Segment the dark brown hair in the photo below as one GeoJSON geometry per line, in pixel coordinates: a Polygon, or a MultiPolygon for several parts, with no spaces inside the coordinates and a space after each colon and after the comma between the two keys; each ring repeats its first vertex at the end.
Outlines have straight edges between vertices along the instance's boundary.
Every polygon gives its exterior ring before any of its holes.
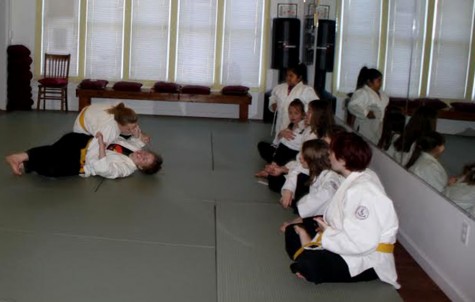
{"type": "Polygon", "coordinates": [[[163,158],[159,155],[151,151],[146,151],[150,153],[154,156],[154,159],[150,165],[141,167],[139,170],[143,173],[149,175],[155,174],[156,173],[161,170],[161,169],[163,162],[163,158]]]}
{"type": "Polygon", "coordinates": [[[289,108],[291,107],[295,108],[303,115],[305,115],[305,106],[303,102],[300,99],[296,98],[289,104],[289,108]]]}
{"type": "Polygon", "coordinates": [[[441,134],[437,132],[433,131],[419,138],[416,143],[416,147],[409,160],[405,167],[410,168],[417,160],[420,156],[422,152],[429,152],[433,150],[437,147],[445,144],[445,137],[441,134]]]}
{"type": "Polygon", "coordinates": [[[331,111],[329,102],[324,100],[312,100],[308,105],[311,110],[312,110],[312,114],[310,122],[310,126],[312,130],[312,132],[316,134],[318,138],[322,138],[328,135],[332,126],[334,125],[334,117],[332,111],[331,111]]]}
{"type": "Polygon", "coordinates": [[[125,106],[123,103],[119,103],[119,104],[107,110],[107,112],[114,115],[114,118],[117,123],[123,126],[133,123],[137,123],[138,119],[138,117],[134,110],[125,106]]]}
{"type": "Polygon", "coordinates": [[[370,147],[366,141],[358,135],[354,133],[350,132],[342,132],[334,137],[331,143],[330,148],[334,154],[336,159],[345,161],[345,168],[350,171],[361,171],[365,170],[368,166],[371,160],[372,156],[372,151],[370,147]]]}

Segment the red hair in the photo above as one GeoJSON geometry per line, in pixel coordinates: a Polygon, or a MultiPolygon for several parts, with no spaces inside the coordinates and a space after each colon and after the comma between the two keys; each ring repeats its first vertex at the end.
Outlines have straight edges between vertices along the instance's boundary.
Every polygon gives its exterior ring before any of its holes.
{"type": "Polygon", "coordinates": [[[330,147],[334,154],[336,159],[345,161],[345,168],[350,171],[361,171],[365,170],[368,166],[371,160],[372,156],[372,152],[370,147],[367,142],[362,139],[361,137],[354,133],[348,133],[344,132],[338,134],[332,139],[330,147]]]}

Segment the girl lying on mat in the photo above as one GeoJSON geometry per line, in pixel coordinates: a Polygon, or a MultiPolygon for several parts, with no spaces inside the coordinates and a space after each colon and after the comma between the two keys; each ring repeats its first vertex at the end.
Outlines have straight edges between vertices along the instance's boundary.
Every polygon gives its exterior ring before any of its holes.
{"type": "Polygon", "coordinates": [[[161,156],[149,151],[141,150],[144,144],[140,139],[133,137],[126,139],[122,137],[118,137],[113,143],[106,146],[101,132],[98,132],[95,137],[86,134],[76,133],[69,133],[65,135],[52,145],[36,147],[23,152],[13,154],[6,157],[6,160],[15,175],[21,175],[24,173],[35,172],[44,176],[54,177],[80,175],[85,177],[97,175],[106,178],[112,179],[129,176],[138,169],[146,174],[153,174],[161,170],[162,160],[161,156]]]}
{"type": "Polygon", "coordinates": [[[324,216],[315,219],[315,226],[310,227],[302,225],[294,226],[295,235],[287,231],[286,242],[286,248],[290,258],[295,262],[291,264],[291,270],[299,277],[315,283],[332,282],[352,282],[373,280],[378,278],[398,288],[393,251],[398,227],[398,219],[391,200],[386,195],[384,189],[376,174],[367,168],[370,162],[372,154],[369,145],[360,137],[353,133],[341,133],[334,138],[330,145],[330,159],[332,169],[342,175],[345,179],[330,202],[324,216]]]}

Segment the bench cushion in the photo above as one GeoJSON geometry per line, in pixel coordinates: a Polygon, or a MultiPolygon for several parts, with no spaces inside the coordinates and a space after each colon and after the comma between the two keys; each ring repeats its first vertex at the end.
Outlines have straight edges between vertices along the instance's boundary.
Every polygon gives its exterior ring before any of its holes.
{"type": "Polygon", "coordinates": [[[222,88],[221,93],[224,95],[245,95],[248,93],[249,89],[249,87],[238,85],[230,85],[222,88]]]}
{"type": "Polygon", "coordinates": [[[181,87],[179,84],[168,82],[159,81],[154,84],[154,89],[156,92],[175,93],[179,92],[181,87]]]}
{"type": "Polygon", "coordinates": [[[68,80],[64,78],[43,78],[38,81],[41,85],[51,87],[60,87],[64,86],[68,84],[68,80]]]}
{"type": "Polygon", "coordinates": [[[100,90],[105,89],[106,85],[107,87],[108,81],[106,80],[99,80],[85,79],[79,84],[79,88],[84,89],[100,90]]]}
{"type": "Polygon", "coordinates": [[[427,106],[432,108],[436,110],[439,110],[447,108],[448,106],[447,104],[439,99],[431,98],[419,98],[412,101],[418,103],[419,106],[427,106]]]}
{"type": "Polygon", "coordinates": [[[122,81],[118,81],[120,82],[116,82],[113,86],[113,89],[119,91],[141,91],[142,83],[134,82],[122,81]]]}
{"type": "Polygon", "coordinates": [[[466,112],[475,113],[475,103],[463,102],[453,102],[449,105],[456,111],[461,111],[466,112]]]}
{"type": "Polygon", "coordinates": [[[212,92],[211,91],[210,87],[197,85],[186,85],[182,87],[181,92],[181,93],[190,94],[197,94],[208,95],[212,92]]]}

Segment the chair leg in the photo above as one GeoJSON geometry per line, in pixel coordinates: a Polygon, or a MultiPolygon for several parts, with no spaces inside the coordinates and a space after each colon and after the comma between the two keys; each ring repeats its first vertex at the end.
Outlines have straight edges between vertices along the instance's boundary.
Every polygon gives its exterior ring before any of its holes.
{"type": "Polygon", "coordinates": [[[40,110],[41,96],[41,89],[43,88],[39,87],[38,88],[37,106],[37,110],[40,110]]]}

